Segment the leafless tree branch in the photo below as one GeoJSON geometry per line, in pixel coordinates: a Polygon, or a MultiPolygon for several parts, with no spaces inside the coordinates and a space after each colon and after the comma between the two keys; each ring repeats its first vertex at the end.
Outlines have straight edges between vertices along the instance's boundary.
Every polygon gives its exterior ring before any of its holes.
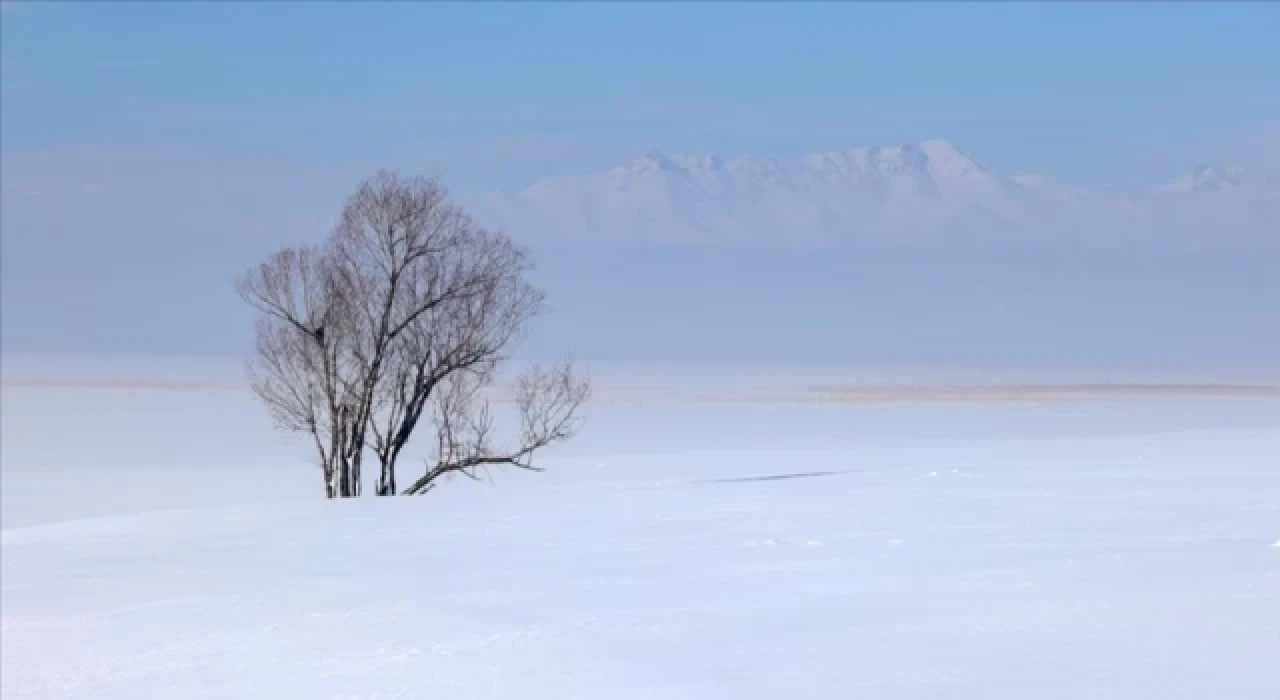
{"type": "Polygon", "coordinates": [[[377,495],[395,495],[398,457],[423,423],[435,430],[438,462],[405,493],[420,493],[441,474],[458,472],[473,476],[477,467],[501,463],[531,469],[533,451],[571,436],[578,407],[587,399],[587,382],[574,377],[568,365],[551,372],[538,371],[523,379],[516,393],[522,419],[520,446],[500,456],[490,449],[494,418],[481,395],[543,304],[543,295],[525,280],[530,266],[527,254],[506,236],[486,230],[448,200],[446,191],[435,181],[382,171],[362,184],[348,200],[331,235],[322,247],[285,248],[243,276],[236,287],[258,315],[256,355],[248,368],[253,387],[280,429],[309,433],[323,467],[328,497],[361,496],[363,459],[367,450],[378,459],[377,495]]]}
{"type": "Polygon", "coordinates": [[[437,394],[433,414],[438,440],[436,460],[404,493],[409,494],[427,493],[442,476],[457,473],[475,479],[479,478],[478,469],[503,464],[534,471],[541,470],[533,461],[536,452],[553,444],[570,439],[578,430],[580,422],[579,410],[590,396],[589,383],[576,375],[571,364],[567,363],[551,369],[534,368],[516,382],[515,401],[521,420],[520,436],[516,445],[504,451],[495,450],[490,441],[493,425],[487,402],[478,394],[491,380],[491,376],[463,373],[453,375],[448,389],[437,394]]]}

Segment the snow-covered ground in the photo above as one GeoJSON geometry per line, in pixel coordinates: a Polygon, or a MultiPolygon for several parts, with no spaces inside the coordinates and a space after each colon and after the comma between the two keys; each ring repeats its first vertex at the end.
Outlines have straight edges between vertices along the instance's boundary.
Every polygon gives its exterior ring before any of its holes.
{"type": "Polygon", "coordinates": [[[496,472],[489,483],[458,481],[423,498],[325,503],[303,444],[272,433],[261,411],[222,367],[191,381],[191,368],[148,360],[146,369],[167,382],[48,382],[7,363],[3,401],[3,669],[0,696],[17,698],[670,698],[1259,699],[1280,695],[1280,400],[1273,396],[1144,395],[1012,401],[994,394],[943,401],[812,401],[698,391],[685,375],[680,394],[602,386],[581,438],[547,457],[544,474],[496,472]]]}

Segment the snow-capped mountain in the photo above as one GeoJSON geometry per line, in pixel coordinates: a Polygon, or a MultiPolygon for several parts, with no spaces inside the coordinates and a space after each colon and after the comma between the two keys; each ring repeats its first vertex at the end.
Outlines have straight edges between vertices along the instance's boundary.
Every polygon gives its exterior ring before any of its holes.
{"type": "Polygon", "coordinates": [[[971,154],[944,140],[928,140],[909,144],[812,153],[797,159],[746,156],[728,159],[710,155],[669,155],[654,149],[625,164],[601,172],[545,178],[516,193],[498,198],[493,209],[502,223],[547,231],[596,237],[683,240],[804,239],[967,235],[973,232],[1014,233],[1026,229],[1079,229],[1110,218],[1120,225],[1156,226],[1162,211],[1179,207],[1166,200],[1192,194],[1212,194],[1239,188],[1244,179],[1240,171],[1204,166],[1164,187],[1135,191],[1105,191],[1064,184],[1037,173],[1001,174],[971,154]]]}
{"type": "Polygon", "coordinates": [[[1166,185],[1164,189],[1171,192],[1215,192],[1234,189],[1241,187],[1243,183],[1243,174],[1237,169],[1225,169],[1205,164],[1201,164],[1191,173],[1181,177],[1166,185]]]}

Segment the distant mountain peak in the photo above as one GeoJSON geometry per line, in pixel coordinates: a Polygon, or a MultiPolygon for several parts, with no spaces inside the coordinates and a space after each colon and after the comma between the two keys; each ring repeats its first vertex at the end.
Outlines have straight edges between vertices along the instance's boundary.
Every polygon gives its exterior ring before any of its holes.
{"type": "Polygon", "coordinates": [[[917,143],[913,145],[932,161],[965,161],[977,164],[976,159],[967,152],[944,139],[929,139],[917,143]]]}
{"type": "Polygon", "coordinates": [[[657,149],[648,149],[638,157],[632,161],[628,169],[642,172],[660,170],[675,170],[680,168],[675,161],[665,153],[657,149]]]}
{"type": "Polygon", "coordinates": [[[1192,172],[1177,179],[1165,186],[1165,190],[1175,192],[1215,192],[1239,188],[1243,183],[1243,173],[1237,169],[1225,168],[1208,164],[1201,164],[1196,166],[1192,172]]]}
{"type": "Polygon", "coordinates": [[[1164,187],[1124,190],[1070,185],[1036,173],[1002,174],[947,139],[934,138],[914,142],[813,152],[795,159],[746,154],[728,159],[708,154],[672,154],[652,148],[617,166],[601,172],[543,178],[495,205],[513,223],[573,234],[584,233],[609,237],[722,239],[783,237],[894,237],[933,233],[956,237],[984,231],[1024,232],[1029,229],[1080,230],[1087,216],[1124,223],[1124,227],[1145,226],[1165,216],[1176,226],[1188,226],[1195,206],[1205,210],[1205,216],[1269,217],[1280,197],[1262,182],[1245,181],[1239,170],[1204,164],[1164,187]],[[1187,194],[1236,190],[1250,193],[1248,207],[1236,206],[1235,199],[1187,194]]]}

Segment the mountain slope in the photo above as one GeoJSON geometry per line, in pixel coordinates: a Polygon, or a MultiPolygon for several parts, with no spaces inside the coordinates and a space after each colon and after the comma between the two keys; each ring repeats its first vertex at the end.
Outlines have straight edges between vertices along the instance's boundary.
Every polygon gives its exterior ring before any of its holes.
{"type": "Polygon", "coordinates": [[[689,241],[721,240],[902,239],[936,236],[961,239],[974,235],[1078,232],[1083,229],[1154,230],[1179,227],[1187,220],[1239,221],[1242,228],[1257,228],[1278,210],[1276,190],[1251,186],[1240,171],[1204,166],[1166,186],[1135,191],[1096,190],[1064,184],[1039,174],[1001,174],[968,152],[942,139],[907,144],[812,153],[797,159],[748,156],[726,159],[710,155],[671,155],[655,150],[603,172],[543,178],[521,191],[492,199],[490,212],[503,225],[573,236],[689,241]]]}

